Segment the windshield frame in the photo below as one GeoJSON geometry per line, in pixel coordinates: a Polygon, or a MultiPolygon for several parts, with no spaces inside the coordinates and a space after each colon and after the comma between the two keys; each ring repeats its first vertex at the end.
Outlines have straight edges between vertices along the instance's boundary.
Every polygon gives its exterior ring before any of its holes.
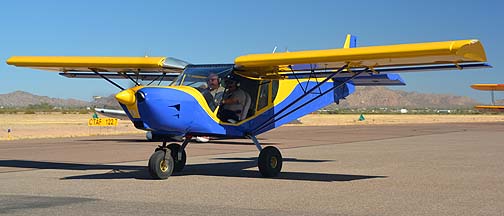
{"type": "Polygon", "coordinates": [[[171,86],[189,86],[195,88],[206,88],[208,76],[211,74],[217,74],[220,79],[225,78],[228,74],[232,72],[234,68],[234,64],[211,64],[209,65],[188,65],[180,75],[172,82],[171,86]]]}

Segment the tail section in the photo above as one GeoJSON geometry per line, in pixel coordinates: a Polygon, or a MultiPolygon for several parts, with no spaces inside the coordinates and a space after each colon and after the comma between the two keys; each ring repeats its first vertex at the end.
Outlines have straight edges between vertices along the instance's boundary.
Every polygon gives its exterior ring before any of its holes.
{"type": "Polygon", "coordinates": [[[345,42],[343,46],[343,48],[355,48],[357,45],[357,37],[353,35],[349,34],[347,34],[345,42]]]}

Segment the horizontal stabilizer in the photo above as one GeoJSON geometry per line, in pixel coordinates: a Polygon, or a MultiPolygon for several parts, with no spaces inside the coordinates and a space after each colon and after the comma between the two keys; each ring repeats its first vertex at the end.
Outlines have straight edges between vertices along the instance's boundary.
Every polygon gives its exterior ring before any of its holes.
{"type": "Polygon", "coordinates": [[[95,111],[103,115],[108,117],[121,119],[123,120],[127,120],[128,118],[128,117],[125,111],[123,110],[105,109],[103,108],[95,108],[95,111]]]}

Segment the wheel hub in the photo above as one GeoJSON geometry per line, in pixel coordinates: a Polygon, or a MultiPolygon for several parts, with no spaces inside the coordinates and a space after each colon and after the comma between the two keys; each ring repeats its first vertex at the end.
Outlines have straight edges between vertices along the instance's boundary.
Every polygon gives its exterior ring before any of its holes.
{"type": "Polygon", "coordinates": [[[278,164],[278,159],[276,157],[272,157],[270,161],[270,164],[272,168],[276,168],[278,164]]]}
{"type": "Polygon", "coordinates": [[[167,172],[168,170],[168,166],[166,160],[161,160],[160,165],[160,170],[163,172],[167,172]]]}

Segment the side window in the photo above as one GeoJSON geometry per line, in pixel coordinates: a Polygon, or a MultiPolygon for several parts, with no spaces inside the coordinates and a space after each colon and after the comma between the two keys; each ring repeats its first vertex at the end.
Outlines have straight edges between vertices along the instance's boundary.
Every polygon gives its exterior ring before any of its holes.
{"type": "Polygon", "coordinates": [[[268,105],[268,101],[269,87],[270,81],[262,81],[260,85],[258,99],[257,106],[257,110],[260,110],[268,105]]]}
{"type": "Polygon", "coordinates": [[[275,99],[277,95],[279,86],[279,80],[272,80],[272,96],[271,101],[272,103],[275,99]]]}

